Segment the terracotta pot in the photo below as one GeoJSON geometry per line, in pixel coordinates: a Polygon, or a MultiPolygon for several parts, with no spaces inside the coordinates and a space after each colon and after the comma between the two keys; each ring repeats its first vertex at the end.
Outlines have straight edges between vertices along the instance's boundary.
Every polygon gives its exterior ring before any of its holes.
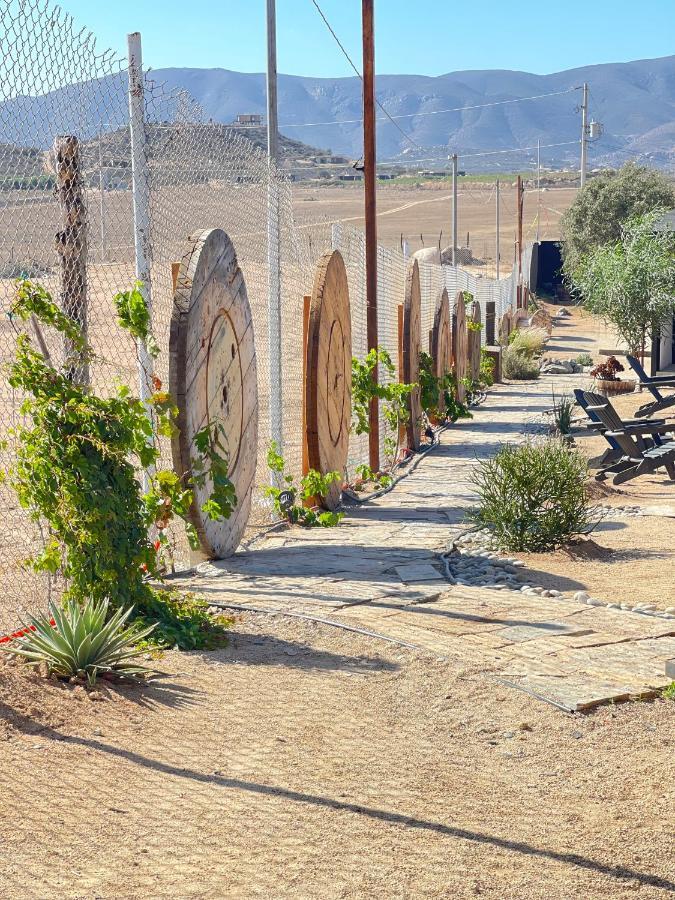
{"type": "Polygon", "coordinates": [[[630,379],[613,380],[595,379],[595,387],[599,393],[608,396],[617,394],[633,392],[635,390],[636,382],[630,379]]]}

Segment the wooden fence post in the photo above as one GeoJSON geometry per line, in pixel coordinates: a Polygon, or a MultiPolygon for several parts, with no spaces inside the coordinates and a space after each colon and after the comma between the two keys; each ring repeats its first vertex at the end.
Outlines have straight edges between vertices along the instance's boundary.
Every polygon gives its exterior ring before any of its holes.
{"type": "Polygon", "coordinates": [[[496,309],[496,305],[495,301],[488,301],[486,304],[485,325],[486,341],[486,346],[493,346],[495,343],[495,329],[496,309]]]}
{"type": "MultiPolygon", "coordinates": [[[[56,235],[56,248],[61,260],[61,287],[60,302],[63,312],[77,323],[86,339],[87,335],[87,243],[86,210],[82,189],[80,151],[78,138],[74,134],[55,137],[54,151],[58,198],[61,210],[63,228],[56,235]]],[[[68,379],[83,385],[89,384],[89,372],[87,359],[74,348],[70,340],[64,338],[64,358],[68,379]]]]}

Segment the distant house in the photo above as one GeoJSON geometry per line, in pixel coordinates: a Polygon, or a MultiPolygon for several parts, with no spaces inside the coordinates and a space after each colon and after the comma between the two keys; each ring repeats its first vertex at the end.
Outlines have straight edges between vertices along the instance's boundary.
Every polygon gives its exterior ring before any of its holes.
{"type": "Polygon", "coordinates": [[[353,182],[362,180],[362,176],[357,174],[342,174],[338,176],[339,180],[347,182],[353,182]]]}
{"type": "Polygon", "coordinates": [[[396,177],[394,174],[390,173],[378,173],[377,177],[378,179],[383,181],[388,180],[392,180],[396,177]]]}
{"type": "MultiPolygon", "coordinates": [[[[660,370],[668,368],[675,364],[675,312],[671,321],[656,334],[652,336],[652,352],[651,363],[652,375],[660,370]]],[[[661,232],[666,231],[675,232],[675,210],[671,210],[663,215],[655,224],[654,229],[661,232]]]]}
{"type": "Polygon", "coordinates": [[[262,114],[238,114],[233,124],[241,126],[248,126],[250,127],[263,125],[263,118],[262,114]]]}

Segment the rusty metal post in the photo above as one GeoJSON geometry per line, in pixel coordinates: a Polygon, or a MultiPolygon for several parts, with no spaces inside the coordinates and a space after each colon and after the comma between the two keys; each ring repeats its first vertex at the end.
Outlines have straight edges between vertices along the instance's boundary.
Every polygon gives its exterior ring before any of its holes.
{"type": "MultiPolygon", "coordinates": [[[[376,212],[376,150],[374,62],[374,0],[362,0],[363,58],[364,179],[365,183],[366,283],[366,298],[367,350],[377,350],[378,344],[377,287],[377,235],[376,212]]],[[[377,398],[372,398],[369,407],[369,463],[372,471],[379,471],[379,406],[377,398]]],[[[371,374],[377,384],[378,372],[377,365],[371,374]]]]}
{"type": "MultiPolygon", "coordinates": [[[[56,136],[54,143],[54,154],[58,197],[62,215],[62,229],[56,235],[56,249],[61,261],[61,289],[60,302],[63,312],[77,323],[86,339],[87,333],[87,234],[86,211],[82,189],[79,139],[75,135],[56,136]]],[[[88,364],[85,357],[74,348],[70,340],[64,338],[64,358],[67,375],[73,381],[86,386],[89,382],[88,364]]]]}

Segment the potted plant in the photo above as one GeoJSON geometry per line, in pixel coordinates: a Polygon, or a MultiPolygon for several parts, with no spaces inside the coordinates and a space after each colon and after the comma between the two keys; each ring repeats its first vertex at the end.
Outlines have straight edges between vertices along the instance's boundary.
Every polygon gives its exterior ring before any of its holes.
{"type": "Polygon", "coordinates": [[[599,392],[605,395],[632,392],[635,387],[635,381],[631,379],[621,379],[617,373],[624,371],[624,366],[612,355],[607,361],[599,364],[591,370],[590,374],[595,380],[595,386],[599,392]]]}

